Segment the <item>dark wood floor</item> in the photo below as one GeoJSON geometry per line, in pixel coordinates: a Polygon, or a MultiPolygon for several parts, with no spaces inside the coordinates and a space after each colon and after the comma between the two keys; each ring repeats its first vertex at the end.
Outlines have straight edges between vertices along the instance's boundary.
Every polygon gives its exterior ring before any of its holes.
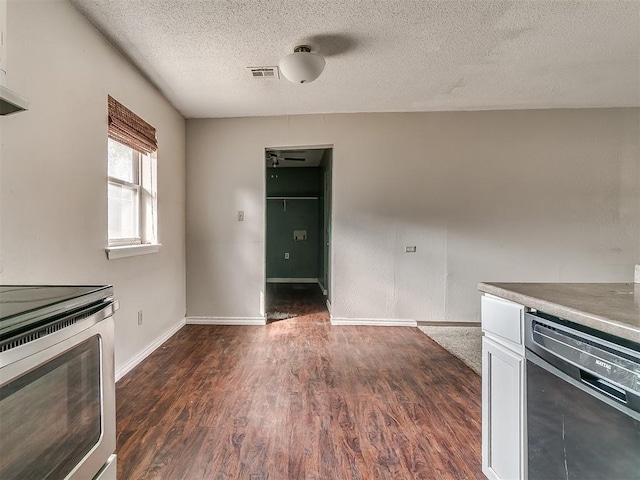
{"type": "Polygon", "coordinates": [[[481,390],[480,377],[414,327],[331,327],[326,311],[279,321],[262,327],[186,326],[117,384],[117,446],[119,479],[248,479],[252,480],[327,479],[463,479],[484,478],[481,472],[480,415],[481,390]]]}
{"type": "Polygon", "coordinates": [[[298,317],[316,315],[315,319],[329,319],[326,301],[318,284],[301,284],[273,283],[266,286],[266,308],[269,324],[273,321],[282,321],[279,319],[271,319],[272,315],[280,313],[290,317],[298,317]]]}

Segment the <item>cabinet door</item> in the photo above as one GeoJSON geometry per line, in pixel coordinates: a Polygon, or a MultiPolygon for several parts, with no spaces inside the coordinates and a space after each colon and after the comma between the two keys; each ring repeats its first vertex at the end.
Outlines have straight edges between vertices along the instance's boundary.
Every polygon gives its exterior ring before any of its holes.
{"type": "Polygon", "coordinates": [[[482,372],[482,455],[483,471],[489,479],[516,480],[523,478],[524,473],[523,462],[523,402],[524,358],[484,336],[482,346],[483,361],[482,372]]]}

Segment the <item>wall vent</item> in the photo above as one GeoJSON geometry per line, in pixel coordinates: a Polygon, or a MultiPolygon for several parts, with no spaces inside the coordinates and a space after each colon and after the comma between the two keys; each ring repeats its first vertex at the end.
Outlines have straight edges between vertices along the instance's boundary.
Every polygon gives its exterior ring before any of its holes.
{"type": "Polygon", "coordinates": [[[247,67],[253,78],[258,79],[278,79],[280,78],[279,74],[279,70],[277,66],[263,66],[259,67],[247,67]]]}

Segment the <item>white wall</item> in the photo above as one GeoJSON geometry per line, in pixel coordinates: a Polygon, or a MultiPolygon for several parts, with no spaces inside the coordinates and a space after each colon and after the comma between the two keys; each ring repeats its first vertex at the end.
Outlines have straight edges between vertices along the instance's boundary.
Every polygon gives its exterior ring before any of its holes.
{"type": "Polygon", "coordinates": [[[0,281],[5,284],[113,284],[121,306],[116,318],[116,368],[120,368],[151,342],[185,317],[185,122],[179,113],[64,0],[26,1],[10,0],[8,7],[8,85],[30,101],[30,111],[0,119],[3,143],[1,154],[0,281]],[[163,246],[159,253],[108,261],[104,250],[107,240],[106,160],[107,144],[107,97],[109,93],[157,128],[158,144],[158,181],[159,239],[163,246]],[[137,310],[144,311],[144,325],[137,327],[137,310]]]}
{"type": "Polygon", "coordinates": [[[334,318],[414,319],[420,321],[479,321],[478,281],[632,281],[634,265],[640,258],[640,110],[631,109],[385,114],[358,114],[199,120],[187,120],[187,316],[259,316],[259,301],[264,279],[264,147],[334,144],[333,262],[332,311],[334,318]],[[404,245],[417,245],[416,254],[403,254],[404,245]],[[236,210],[245,210],[245,222],[236,222],[236,210]]]}

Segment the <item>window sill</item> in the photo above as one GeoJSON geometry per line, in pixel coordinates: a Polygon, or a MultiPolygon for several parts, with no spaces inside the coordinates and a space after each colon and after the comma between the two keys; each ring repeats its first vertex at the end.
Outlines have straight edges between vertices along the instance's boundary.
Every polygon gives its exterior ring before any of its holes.
{"type": "Polygon", "coordinates": [[[105,249],[107,256],[109,260],[128,257],[141,255],[155,253],[159,251],[162,244],[144,244],[140,245],[135,245],[117,246],[109,247],[105,249]]]}

